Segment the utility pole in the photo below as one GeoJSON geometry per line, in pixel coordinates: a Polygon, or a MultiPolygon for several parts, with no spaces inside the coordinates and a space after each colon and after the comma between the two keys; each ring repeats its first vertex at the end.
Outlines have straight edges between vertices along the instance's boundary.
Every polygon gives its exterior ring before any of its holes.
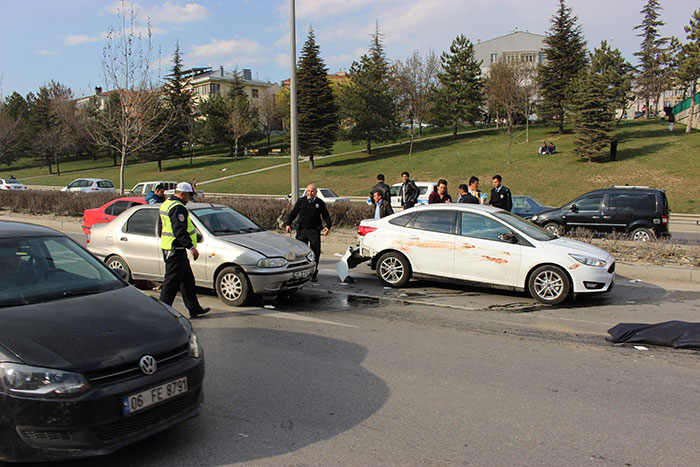
{"type": "Polygon", "coordinates": [[[295,0],[290,0],[290,66],[291,70],[290,79],[290,142],[291,146],[290,150],[291,164],[291,189],[292,203],[296,203],[299,197],[298,157],[297,110],[297,94],[296,71],[296,44],[295,21],[295,0]]]}

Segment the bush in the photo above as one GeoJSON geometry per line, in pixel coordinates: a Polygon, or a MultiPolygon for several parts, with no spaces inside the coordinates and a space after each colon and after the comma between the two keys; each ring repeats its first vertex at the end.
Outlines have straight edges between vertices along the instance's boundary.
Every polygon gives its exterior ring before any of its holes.
{"type": "MultiPolygon", "coordinates": [[[[98,208],[113,199],[121,197],[118,193],[69,193],[54,191],[6,191],[0,192],[0,209],[5,209],[13,212],[37,215],[54,215],[59,216],[82,217],[85,209],[98,208]]],[[[245,215],[266,229],[271,230],[279,229],[293,206],[285,200],[238,197],[205,197],[202,201],[229,206],[245,215]]],[[[328,204],[329,212],[331,216],[333,226],[340,228],[346,227],[353,228],[357,227],[362,219],[368,218],[371,214],[369,208],[364,204],[346,203],[328,204]]]]}

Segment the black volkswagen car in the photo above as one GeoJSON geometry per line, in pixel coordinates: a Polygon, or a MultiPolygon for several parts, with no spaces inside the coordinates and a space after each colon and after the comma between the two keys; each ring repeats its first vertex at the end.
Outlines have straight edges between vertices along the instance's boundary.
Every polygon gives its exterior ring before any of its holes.
{"type": "Polygon", "coordinates": [[[531,221],[549,231],[556,234],[579,228],[583,228],[598,233],[623,232],[628,234],[633,241],[649,241],[659,237],[671,237],[668,227],[669,209],[667,198],[664,190],[642,186],[613,186],[606,188],[592,191],[582,195],[560,208],[541,212],[532,216],[531,221]]]}
{"type": "Polygon", "coordinates": [[[0,221],[0,461],[32,461],[61,459],[106,454],[199,414],[202,401],[203,355],[189,321],[172,308],[128,285],[120,276],[62,233],[32,224],[0,221]]]}

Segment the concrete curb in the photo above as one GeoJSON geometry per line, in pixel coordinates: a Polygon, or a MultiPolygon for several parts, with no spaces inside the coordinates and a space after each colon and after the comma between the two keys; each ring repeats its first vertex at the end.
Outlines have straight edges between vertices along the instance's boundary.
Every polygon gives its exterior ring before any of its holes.
{"type": "MultiPolygon", "coordinates": [[[[647,282],[674,282],[700,285],[700,268],[682,268],[627,264],[618,262],[616,266],[616,273],[621,276],[632,279],[637,279],[647,282]]],[[[42,216],[4,215],[0,215],[0,220],[15,221],[39,224],[51,228],[65,232],[74,233],[82,233],[81,222],[74,220],[60,220],[46,219],[42,216]]],[[[345,253],[350,245],[330,239],[322,239],[322,259],[328,259],[329,256],[336,257],[345,253]]]]}

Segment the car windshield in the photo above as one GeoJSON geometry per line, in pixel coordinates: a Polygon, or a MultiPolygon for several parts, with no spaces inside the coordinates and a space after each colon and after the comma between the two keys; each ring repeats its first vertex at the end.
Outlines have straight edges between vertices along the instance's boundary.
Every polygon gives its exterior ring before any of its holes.
{"type": "Polygon", "coordinates": [[[494,216],[527,235],[532,238],[539,241],[546,241],[551,240],[557,237],[534,224],[516,215],[506,211],[493,212],[494,216]]]}
{"type": "Polygon", "coordinates": [[[263,231],[263,229],[247,217],[232,209],[227,207],[218,208],[212,207],[192,210],[192,212],[208,231],[214,235],[223,235],[263,231]]]}
{"type": "Polygon", "coordinates": [[[68,238],[57,236],[45,237],[9,238],[0,239],[0,307],[14,306],[55,300],[74,296],[98,293],[125,287],[125,283],[118,279],[106,266],[68,238]]]}
{"type": "Polygon", "coordinates": [[[320,191],[323,196],[327,198],[337,198],[338,196],[336,193],[329,189],[321,189],[320,191]]]}
{"type": "Polygon", "coordinates": [[[16,184],[18,185],[22,183],[19,180],[15,179],[5,179],[5,182],[8,184],[16,184]]]}

